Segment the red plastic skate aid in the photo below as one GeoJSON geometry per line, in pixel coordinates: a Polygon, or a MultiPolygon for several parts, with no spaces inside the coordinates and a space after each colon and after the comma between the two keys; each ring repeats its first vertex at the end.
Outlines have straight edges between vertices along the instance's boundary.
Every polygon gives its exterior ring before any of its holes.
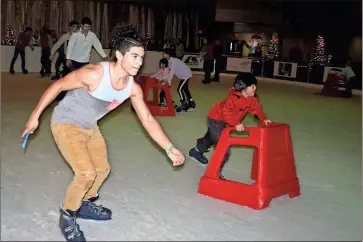
{"type": "Polygon", "coordinates": [[[168,85],[161,85],[157,79],[148,77],[145,82],[144,86],[143,87],[143,93],[145,102],[150,110],[153,116],[175,116],[175,110],[173,106],[171,93],[168,85]],[[164,90],[166,98],[166,106],[164,107],[158,105],[159,101],[159,98],[158,91],[160,89],[164,90]],[[148,100],[149,89],[153,89],[153,96],[152,100],[148,100]]]}
{"type": "MultiPolygon", "coordinates": [[[[150,78],[147,76],[140,76],[139,78],[134,81],[139,84],[142,90],[143,90],[143,88],[145,85],[147,78],[150,78]]],[[[134,111],[135,111],[132,105],[131,103],[131,110],[134,111]]]]}
{"type": "Polygon", "coordinates": [[[145,86],[146,80],[150,77],[146,76],[140,76],[138,80],[137,79],[137,83],[141,86],[139,87],[143,88],[144,84],[145,86]]]}
{"type": "Polygon", "coordinates": [[[160,85],[158,80],[157,79],[146,76],[140,76],[139,80],[138,82],[141,87],[143,91],[144,100],[153,116],[175,116],[175,110],[173,105],[172,98],[170,90],[170,87],[167,85],[160,85]],[[166,98],[166,106],[164,107],[158,105],[159,101],[159,98],[158,91],[160,89],[164,90],[166,98]],[[148,99],[150,89],[153,89],[152,101],[148,99]]]}
{"type": "Polygon", "coordinates": [[[282,195],[287,194],[292,198],[300,195],[300,188],[296,172],[290,135],[289,126],[285,124],[272,123],[265,127],[261,124],[257,127],[245,127],[245,131],[249,132],[249,137],[241,137],[231,136],[231,132],[236,128],[226,128],[223,132],[211,158],[205,174],[201,177],[198,192],[201,194],[252,208],[258,210],[268,207],[272,199],[282,195]],[[250,146],[255,147],[253,158],[251,173],[251,179],[256,181],[251,185],[228,180],[220,179],[217,173],[222,164],[223,159],[228,149],[231,145],[250,146]]]}
{"type": "Polygon", "coordinates": [[[324,96],[337,97],[348,97],[352,95],[348,92],[346,90],[345,84],[347,81],[345,77],[340,75],[335,74],[331,74],[329,73],[326,81],[320,93],[320,94],[324,96]]]}

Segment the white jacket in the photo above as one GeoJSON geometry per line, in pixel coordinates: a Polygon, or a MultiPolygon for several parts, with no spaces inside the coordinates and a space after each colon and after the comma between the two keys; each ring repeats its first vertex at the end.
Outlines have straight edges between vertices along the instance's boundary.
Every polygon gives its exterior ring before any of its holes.
{"type": "Polygon", "coordinates": [[[67,47],[68,41],[70,38],[71,34],[72,33],[68,32],[64,34],[63,34],[53,46],[51,50],[51,56],[54,56],[56,52],[61,46],[63,43],[64,45],[64,50],[66,54],[67,52],[67,47]]]}
{"type": "Polygon", "coordinates": [[[66,59],[68,59],[76,61],[81,63],[85,63],[89,62],[90,55],[92,47],[94,47],[101,57],[103,58],[107,57],[106,53],[105,53],[99,40],[96,35],[92,31],[88,31],[87,35],[83,34],[81,31],[77,31],[70,36],[70,39],[68,43],[68,47],[66,53],[66,59]]]}

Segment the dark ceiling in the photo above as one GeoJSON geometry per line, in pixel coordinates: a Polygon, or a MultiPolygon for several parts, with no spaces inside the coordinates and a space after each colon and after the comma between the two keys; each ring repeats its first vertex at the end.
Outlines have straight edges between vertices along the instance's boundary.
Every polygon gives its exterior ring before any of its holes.
{"type": "Polygon", "coordinates": [[[302,2],[287,2],[281,5],[281,10],[285,18],[290,20],[295,25],[305,32],[307,31],[316,33],[321,32],[334,35],[339,33],[340,34],[354,35],[361,34],[362,28],[362,1],[331,1],[333,2],[323,1],[306,2],[300,1],[302,2]]]}
{"type": "MultiPolygon", "coordinates": [[[[255,11],[262,8],[266,10],[267,7],[269,11],[278,12],[282,14],[284,20],[282,28],[287,26],[298,34],[314,34],[322,32],[334,34],[338,31],[348,35],[354,35],[361,34],[362,28],[362,0],[324,0],[289,1],[287,0],[101,0],[105,1],[131,2],[151,6],[155,6],[158,9],[168,10],[167,9],[183,11],[195,11],[205,15],[214,15],[212,10],[216,3],[218,8],[231,9],[249,9],[255,11]],[[212,13],[206,13],[212,11],[212,13]]],[[[208,22],[212,21],[212,17],[208,16],[208,22]]]]}
{"type": "Polygon", "coordinates": [[[217,5],[219,8],[232,9],[249,9],[257,10],[260,8],[267,8],[271,11],[281,13],[283,17],[285,26],[289,26],[298,33],[303,34],[313,34],[322,33],[335,35],[337,32],[349,35],[361,35],[362,29],[362,0],[343,0],[325,1],[321,0],[311,1],[313,0],[301,1],[273,0],[217,0],[217,5]]]}

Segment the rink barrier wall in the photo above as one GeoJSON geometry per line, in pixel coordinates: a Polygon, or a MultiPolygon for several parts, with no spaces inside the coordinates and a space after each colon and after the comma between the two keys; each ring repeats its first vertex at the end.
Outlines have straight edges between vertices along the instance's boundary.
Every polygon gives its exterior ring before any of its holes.
{"type": "MultiPolygon", "coordinates": [[[[34,51],[27,47],[25,50],[26,54],[26,69],[30,72],[36,73],[40,71],[41,67],[40,61],[41,53],[41,47],[34,47],[34,51]]],[[[140,74],[154,73],[158,71],[159,67],[158,66],[159,61],[161,58],[161,52],[147,51],[146,56],[145,54],[144,64],[140,71],[140,74]]],[[[7,46],[1,45],[1,72],[8,72],[11,60],[14,54],[15,46],[7,46]]],[[[320,90],[324,85],[292,81],[288,81],[274,78],[256,77],[259,81],[266,82],[281,84],[285,84],[306,87],[315,88],[320,90]]],[[[90,63],[95,63],[103,61],[102,59],[94,49],[92,49],[90,57],[90,63]]],[[[14,66],[15,72],[21,72],[21,59],[19,54],[14,66]]],[[[237,74],[231,73],[221,73],[220,76],[234,77],[237,74]]],[[[52,62],[52,72],[55,72],[54,64],[58,56],[58,52],[52,62]]],[[[362,90],[353,90],[353,95],[362,95],[362,90]]],[[[193,71],[193,74],[199,74],[204,75],[204,72],[198,71],[193,71]]],[[[104,49],[105,53],[109,55],[110,49],[104,49]]]]}
{"type": "MultiPolygon", "coordinates": [[[[273,83],[279,84],[292,85],[310,88],[314,88],[320,91],[323,87],[324,85],[309,83],[300,82],[283,80],[281,79],[274,78],[258,77],[257,75],[256,79],[259,81],[273,83]]],[[[236,75],[237,74],[229,73],[221,73],[220,76],[223,77],[223,76],[228,77],[235,77],[236,75]]],[[[352,94],[360,96],[362,95],[362,91],[360,90],[353,89],[352,92],[352,94]]],[[[196,74],[204,75],[204,72],[194,71],[191,73],[196,74]]]]}

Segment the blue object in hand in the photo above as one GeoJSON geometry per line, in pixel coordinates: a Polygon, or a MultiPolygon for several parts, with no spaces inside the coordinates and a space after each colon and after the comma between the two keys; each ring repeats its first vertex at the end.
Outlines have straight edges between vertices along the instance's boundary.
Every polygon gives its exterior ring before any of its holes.
{"type": "Polygon", "coordinates": [[[24,140],[22,144],[22,148],[25,149],[28,139],[30,133],[28,132],[25,136],[24,140]]]}

